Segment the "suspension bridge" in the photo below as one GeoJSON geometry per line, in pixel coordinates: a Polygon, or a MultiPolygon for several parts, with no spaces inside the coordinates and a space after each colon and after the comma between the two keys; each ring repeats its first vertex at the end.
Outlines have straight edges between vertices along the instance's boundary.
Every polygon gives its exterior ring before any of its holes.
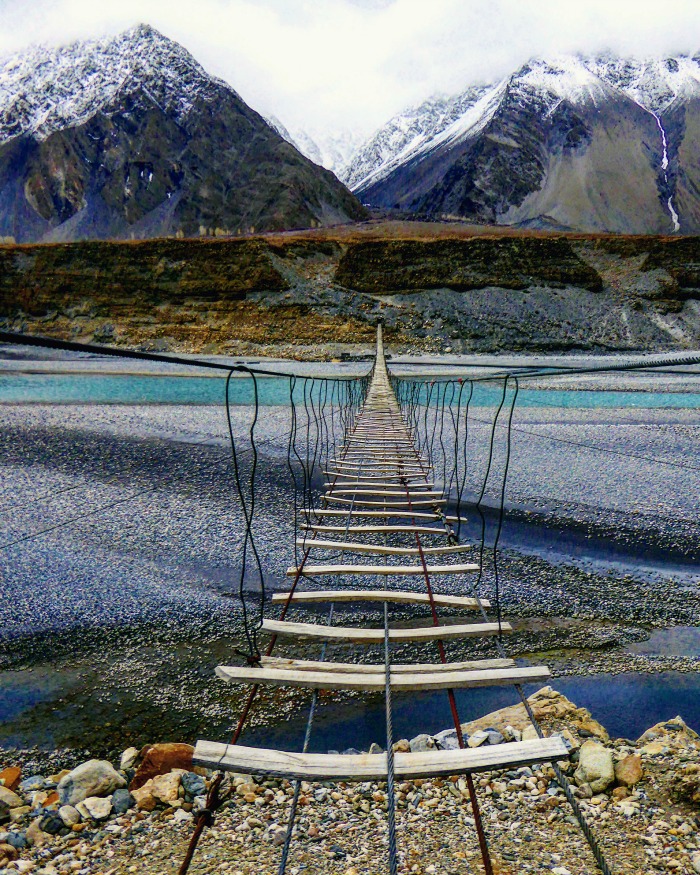
{"type": "Polygon", "coordinates": [[[381,325],[378,329],[376,359],[365,399],[332,457],[325,460],[325,483],[319,508],[307,508],[297,534],[301,560],[289,568],[290,591],[272,595],[270,606],[282,605],[279,619],[262,618],[261,629],[272,637],[266,655],[251,654],[245,665],[218,666],[215,673],[226,682],[252,685],[251,694],[231,744],[201,739],[195,748],[194,763],[217,771],[212,804],[224,770],[295,781],[295,794],[279,871],[284,873],[291,841],[300,781],[386,782],[388,806],[388,872],[399,872],[399,851],[396,838],[395,780],[461,775],[466,776],[485,872],[493,872],[472,774],[567,759],[569,754],[562,737],[544,737],[489,746],[469,747],[462,731],[455,689],[543,682],[551,675],[546,666],[519,667],[508,657],[449,662],[446,643],[458,639],[498,638],[512,630],[501,618],[489,620],[490,603],[467,582],[479,572],[479,564],[464,558],[475,551],[472,545],[459,543],[453,524],[459,519],[445,514],[447,495],[436,487],[432,468],[401,410],[386,367],[381,325]],[[308,749],[318,690],[384,693],[386,721],[385,752],[357,754],[309,753],[308,749]],[[302,751],[296,752],[245,746],[238,740],[254,696],[263,685],[306,688],[313,692],[312,706],[302,751]],[[454,749],[394,753],[391,697],[396,691],[444,690],[449,699],[457,744],[454,749]],[[376,608],[378,622],[370,627],[332,625],[332,606],[328,624],[285,620],[289,608],[353,602],[376,608]],[[383,663],[347,663],[325,659],[328,644],[375,645],[383,649],[383,663]],[[428,663],[392,662],[392,644],[426,642],[434,644],[435,660],[428,663]],[[278,641],[315,640],[322,646],[320,658],[314,661],[272,654],[278,641]],[[390,623],[393,605],[416,607],[417,622],[397,626],[390,623]],[[472,595],[441,594],[433,586],[446,576],[466,582],[462,589],[472,595]],[[304,588],[303,583],[321,578],[341,581],[335,589],[304,588]],[[464,621],[441,623],[441,609],[465,614],[464,621]],[[323,560],[329,551],[338,561],[323,560]]]}

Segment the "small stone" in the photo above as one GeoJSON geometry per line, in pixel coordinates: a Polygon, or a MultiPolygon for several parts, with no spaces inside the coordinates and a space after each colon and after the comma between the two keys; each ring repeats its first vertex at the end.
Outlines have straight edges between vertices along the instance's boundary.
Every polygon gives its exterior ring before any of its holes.
{"type": "Polygon", "coordinates": [[[12,791],[16,790],[20,783],[21,773],[21,769],[18,767],[9,767],[0,771],[0,784],[6,788],[12,791]]]}
{"type": "Polygon", "coordinates": [[[139,750],[134,747],[128,747],[122,754],[120,760],[120,770],[125,771],[133,767],[139,755],[139,750]]]}
{"type": "Polygon", "coordinates": [[[171,804],[178,799],[181,777],[181,772],[177,770],[164,775],[159,775],[153,778],[151,788],[152,795],[165,804],[171,804]]]}
{"type": "Polygon", "coordinates": [[[111,799],[94,796],[85,799],[76,805],[78,811],[84,819],[103,820],[109,817],[112,810],[112,806],[111,799]]]}
{"type": "Polygon", "coordinates": [[[409,741],[410,752],[423,752],[436,749],[436,744],[432,736],[425,734],[420,734],[409,741]]]}
{"type": "Polygon", "coordinates": [[[144,811],[153,811],[157,806],[157,800],[152,791],[153,779],[151,779],[141,787],[131,791],[131,795],[135,799],[137,809],[144,811]]]}
{"type": "Polygon", "coordinates": [[[51,837],[40,828],[39,818],[32,821],[25,834],[27,843],[31,847],[41,847],[51,841],[51,837]]]}
{"type": "Polygon", "coordinates": [[[113,811],[115,814],[120,815],[126,813],[128,810],[136,805],[136,801],[128,789],[124,788],[118,788],[113,794],[111,799],[113,811]]]}
{"type": "Polygon", "coordinates": [[[57,810],[48,810],[40,819],[40,826],[42,831],[50,835],[57,835],[66,827],[57,810]]]}
{"type": "Polygon", "coordinates": [[[408,739],[402,739],[394,743],[393,748],[394,752],[407,753],[411,751],[410,743],[408,739]]]}
{"type": "Polygon", "coordinates": [[[438,748],[445,750],[454,750],[459,749],[459,743],[456,730],[454,729],[448,729],[442,731],[434,736],[433,737],[438,748]]]}
{"type": "Polygon", "coordinates": [[[614,767],[615,779],[618,784],[625,787],[630,788],[636,785],[643,778],[643,770],[641,757],[638,755],[629,755],[622,760],[616,763],[614,767]]]}
{"type": "Polygon", "coordinates": [[[21,806],[10,810],[10,822],[15,823],[20,822],[25,816],[31,812],[31,806],[21,806]]]}
{"type": "Polygon", "coordinates": [[[369,750],[369,754],[375,755],[380,754],[384,752],[383,748],[374,741],[370,746],[369,750]]]}
{"type": "Polygon", "coordinates": [[[19,789],[26,793],[29,792],[44,789],[45,779],[42,775],[33,775],[21,781],[19,785],[19,789]]]}
{"type": "Polygon", "coordinates": [[[108,761],[90,760],[74,769],[61,779],[58,786],[58,791],[61,803],[74,805],[90,797],[104,797],[110,795],[117,789],[125,786],[126,780],[116,771],[108,761]]]}
{"type": "Polygon", "coordinates": [[[63,823],[66,827],[70,827],[80,822],[81,818],[79,811],[74,807],[69,805],[65,805],[58,809],[58,813],[63,823]]]}
{"type": "Polygon", "coordinates": [[[626,798],[631,794],[628,788],[624,786],[620,786],[615,788],[614,788],[611,795],[616,800],[622,800],[626,798]]]}
{"type": "Polygon", "coordinates": [[[692,854],[690,862],[693,868],[696,873],[700,873],[700,852],[696,852],[692,854]]]}
{"type": "Polygon", "coordinates": [[[184,772],[181,776],[181,785],[184,791],[184,797],[186,801],[192,801],[197,796],[206,794],[206,785],[203,778],[193,772],[184,772]]]}
{"type": "Polygon", "coordinates": [[[178,808],[173,816],[173,821],[180,824],[192,821],[194,816],[193,816],[192,812],[188,812],[181,808],[178,808]]]}
{"type": "Polygon", "coordinates": [[[469,737],[467,744],[470,748],[475,748],[487,743],[489,736],[488,732],[484,730],[478,730],[469,737]]]}
{"type": "Polygon", "coordinates": [[[0,843],[0,865],[4,865],[17,859],[19,854],[16,848],[9,844],[5,843],[0,843]]]}
{"type": "Polygon", "coordinates": [[[9,832],[4,839],[6,843],[10,844],[18,850],[22,850],[28,846],[25,832],[9,832]]]}

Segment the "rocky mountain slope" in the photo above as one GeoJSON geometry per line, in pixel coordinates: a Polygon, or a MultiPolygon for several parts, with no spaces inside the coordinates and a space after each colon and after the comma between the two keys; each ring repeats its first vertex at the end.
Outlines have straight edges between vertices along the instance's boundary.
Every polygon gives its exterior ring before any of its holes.
{"type": "Polygon", "coordinates": [[[141,25],[110,39],[82,42],[55,49],[36,47],[0,62],[0,236],[24,241],[234,233],[325,225],[363,217],[362,206],[333,175],[308,160],[281,137],[224,82],[208,75],[187,51],[148,26],[141,25]]]}
{"type": "Polygon", "coordinates": [[[411,211],[435,218],[457,218],[527,227],[627,233],[695,233],[700,227],[700,55],[640,61],[606,56],[589,57],[565,56],[547,60],[534,60],[500,82],[469,88],[455,97],[432,99],[392,119],[355,156],[343,178],[366,204],[411,211]]]}
{"type": "Polygon", "coordinates": [[[101,242],[0,247],[0,327],[68,338],[191,351],[296,353],[293,348],[310,347],[313,356],[328,354],[332,344],[371,342],[377,320],[383,318],[390,343],[407,350],[467,352],[656,350],[700,347],[700,238],[591,236],[542,233],[474,234],[434,225],[402,228],[390,225],[217,241],[165,240],[124,243],[101,242]]]}

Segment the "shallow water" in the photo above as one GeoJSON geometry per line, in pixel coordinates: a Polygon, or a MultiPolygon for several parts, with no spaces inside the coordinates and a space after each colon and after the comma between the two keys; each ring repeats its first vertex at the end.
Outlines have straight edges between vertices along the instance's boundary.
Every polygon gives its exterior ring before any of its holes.
{"type": "MultiPolygon", "coordinates": [[[[28,373],[6,371],[0,374],[0,403],[190,404],[195,405],[224,403],[226,376],[167,376],[163,375],[65,374],[28,373]]],[[[700,408],[700,393],[602,390],[520,389],[517,404],[522,407],[555,407],[577,409],[635,408],[700,408]]],[[[262,377],[257,379],[258,403],[268,406],[288,405],[290,397],[290,381],[286,378],[262,377]]],[[[253,404],[255,389],[252,379],[234,376],[229,385],[229,401],[236,406],[253,404]]],[[[470,406],[480,407],[491,406],[500,400],[501,388],[476,385],[470,406]]],[[[322,382],[308,380],[305,391],[318,399],[325,390],[322,382]]],[[[295,399],[299,404],[304,401],[305,379],[298,378],[295,389],[295,399]]]]}
{"type": "MultiPolygon", "coordinates": [[[[679,713],[692,728],[700,731],[700,677],[696,674],[666,672],[655,674],[629,673],[616,675],[600,674],[592,676],[556,678],[551,685],[581,707],[586,707],[613,737],[637,738],[652,725],[673,718],[679,713]]],[[[317,752],[352,747],[366,750],[373,741],[385,746],[386,735],[383,697],[375,697],[350,704],[321,706],[315,721],[310,749],[317,752]]],[[[415,694],[395,695],[393,703],[393,726],[395,739],[414,736],[420,733],[435,733],[453,725],[446,692],[426,692],[415,694]]],[[[512,687],[457,691],[456,696],[461,722],[467,722],[490,712],[520,702],[512,687]]],[[[306,718],[297,718],[278,727],[253,730],[247,733],[243,743],[280,747],[292,750],[301,748],[306,718]]],[[[526,695],[532,694],[539,686],[524,686],[526,695]]]]}

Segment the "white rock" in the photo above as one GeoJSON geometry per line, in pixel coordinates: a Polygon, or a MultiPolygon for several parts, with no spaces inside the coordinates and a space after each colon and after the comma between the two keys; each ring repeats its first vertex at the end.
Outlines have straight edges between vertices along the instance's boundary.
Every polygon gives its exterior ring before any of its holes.
{"type": "Polygon", "coordinates": [[[126,786],[126,780],[116,772],[109,762],[96,760],[90,760],[77,767],[62,778],[58,785],[58,794],[62,804],[75,805],[89,797],[106,797],[117,789],[126,786]]]}
{"type": "Polygon", "coordinates": [[[691,857],[691,864],[693,868],[696,873],[700,873],[700,852],[695,852],[691,857]]]}
{"type": "Polygon", "coordinates": [[[596,741],[588,740],[582,744],[579,754],[579,764],[574,775],[574,779],[578,785],[589,784],[594,794],[601,793],[615,781],[614,765],[612,751],[596,741]]]}
{"type": "Polygon", "coordinates": [[[193,820],[193,816],[192,812],[185,811],[184,809],[180,808],[175,813],[173,816],[173,821],[177,823],[183,823],[188,822],[193,820]]]}
{"type": "Polygon", "coordinates": [[[111,798],[95,797],[89,797],[74,806],[84,819],[104,820],[109,816],[112,810],[111,798]]]}
{"type": "Polygon", "coordinates": [[[139,750],[134,747],[130,747],[122,753],[120,761],[120,770],[124,771],[128,769],[132,768],[139,754],[139,750]]]}

